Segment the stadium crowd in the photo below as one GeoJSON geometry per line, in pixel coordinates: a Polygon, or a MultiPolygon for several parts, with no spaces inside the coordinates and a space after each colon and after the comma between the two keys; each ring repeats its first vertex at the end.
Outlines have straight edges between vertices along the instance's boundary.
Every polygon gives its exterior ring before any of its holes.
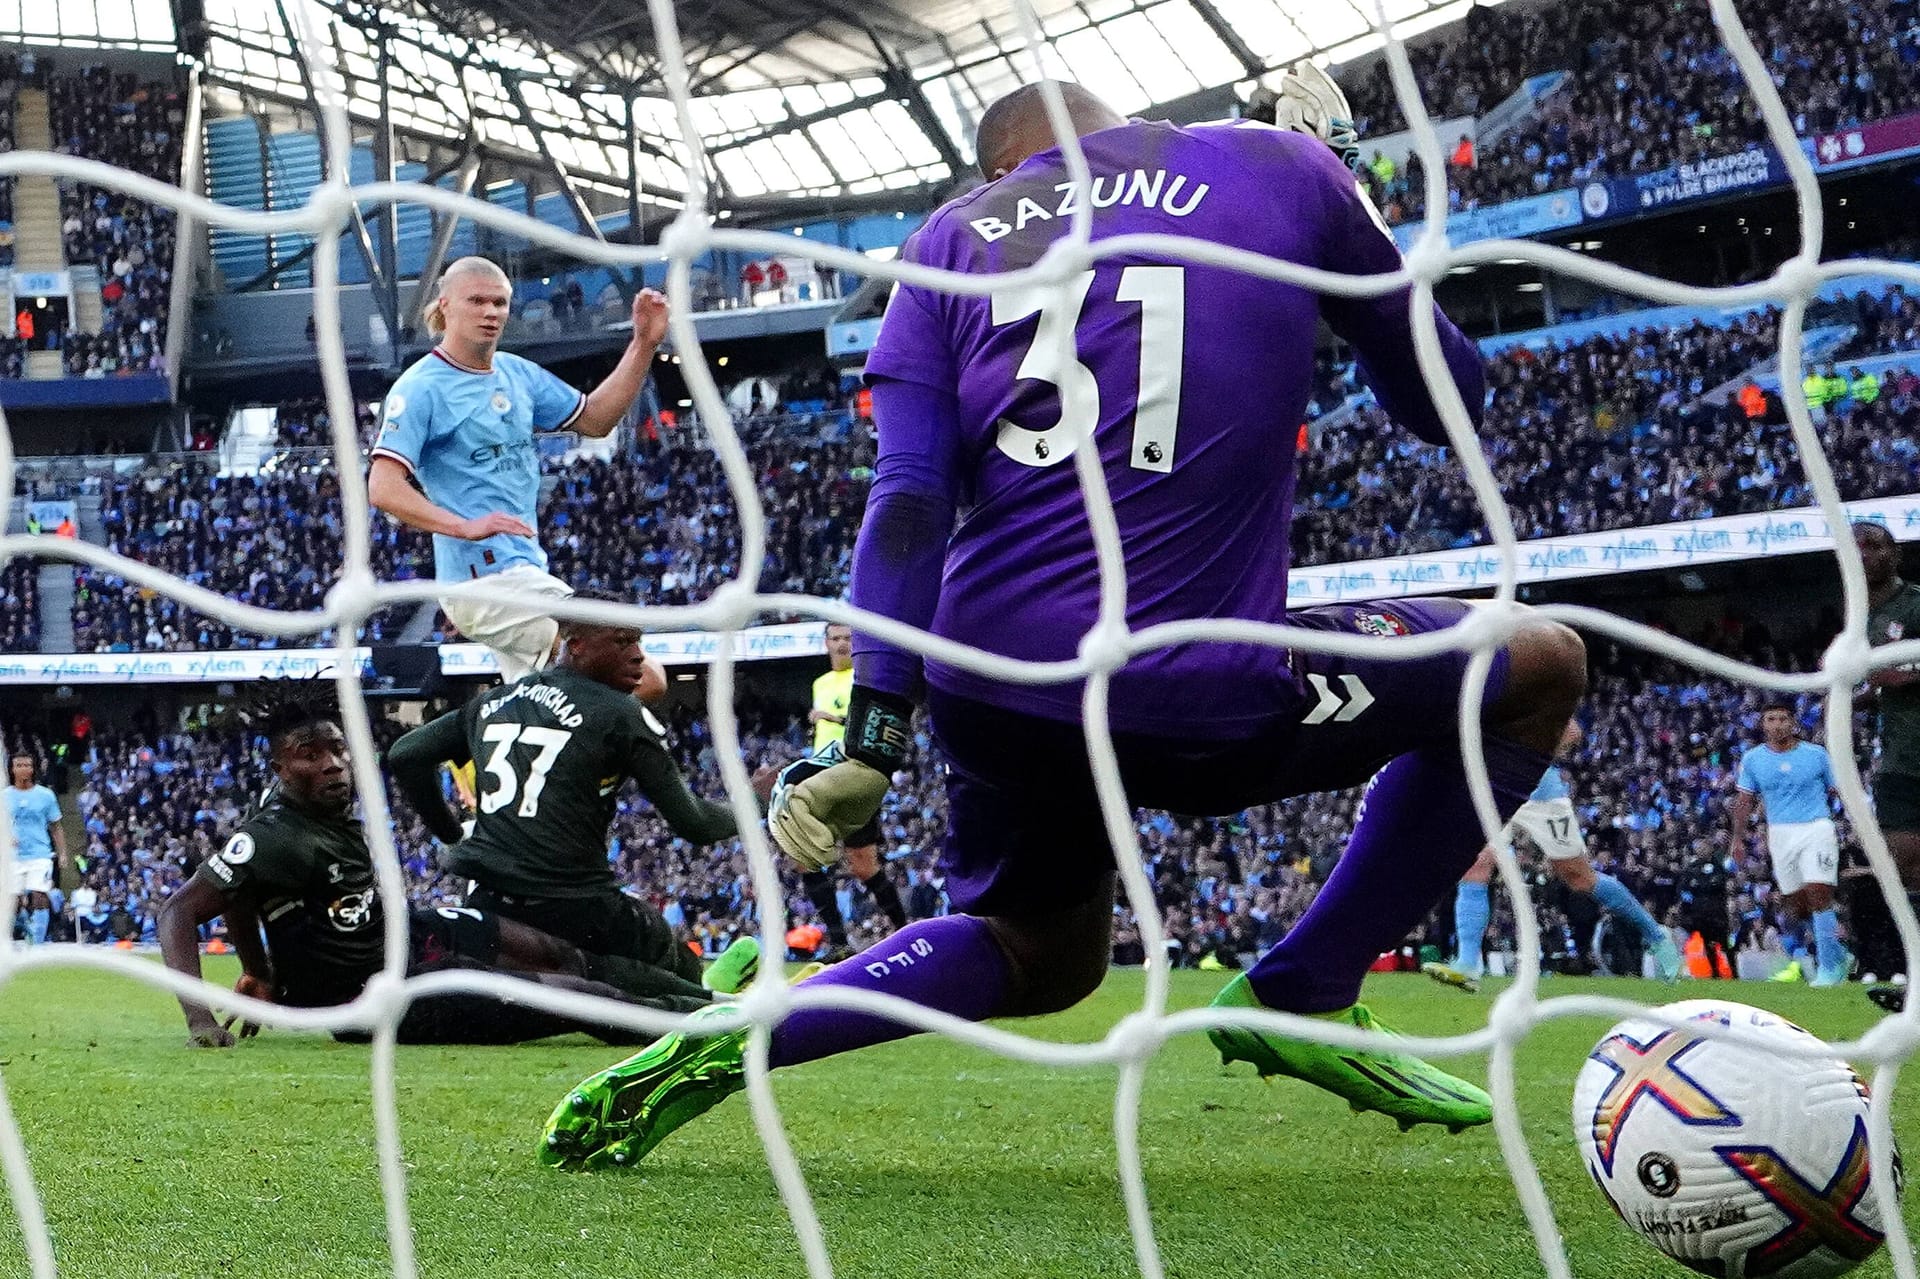
{"type": "MultiPolygon", "coordinates": [[[[65,347],[68,376],[103,377],[111,374],[162,370],[175,243],[174,211],[83,182],[61,182],[61,218],[65,259],[71,264],[92,264],[99,272],[103,320],[98,334],[71,334],[65,347]]],[[[165,182],[179,182],[187,97],[177,83],[141,82],[138,77],[102,66],[89,66],[47,77],[49,120],[56,150],[106,162],[165,182]]]]}
{"type": "MultiPolygon", "coordinates": [[[[1427,110],[1434,120],[1484,115],[1538,74],[1567,70],[1569,80],[1518,124],[1487,145],[1441,138],[1449,159],[1449,212],[1500,203],[1594,180],[1643,174],[1732,153],[1766,141],[1756,108],[1704,5],[1650,0],[1566,0],[1540,8],[1479,7],[1410,49],[1427,110]]],[[[1760,0],[1740,12],[1802,137],[1920,110],[1920,17],[1910,0],[1760,0]]],[[[1404,131],[1406,124],[1381,58],[1342,79],[1362,138],[1404,131]]],[[[1375,160],[1364,175],[1389,224],[1425,217],[1423,173],[1418,160],[1399,166],[1389,157],[1375,160]]]]}
{"type": "MultiPolygon", "coordinates": [[[[277,414],[278,444],[285,449],[332,448],[331,419],[324,402],[318,399],[303,399],[280,404],[277,414]]],[[[375,432],[377,401],[355,403],[357,434],[362,448],[370,448],[375,432]]]]}
{"type": "Polygon", "coordinates": [[[0,653],[38,652],[40,640],[40,609],[37,559],[9,559],[0,570],[0,653]]]}
{"type": "MultiPolygon", "coordinates": [[[[1721,324],[1647,328],[1575,342],[1511,347],[1486,363],[1490,398],[1479,435],[1521,539],[1728,515],[1797,505],[1811,501],[1779,399],[1746,376],[1777,352],[1778,314],[1768,309],[1721,324]]],[[[1295,562],[1328,563],[1482,543],[1489,537],[1462,468],[1445,462],[1443,453],[1397,430],[1369,403],[1322,425],[1302,463],[1294,529],[1295,562]]],[[[1881,294],[1861,294],[1835,311],[1835,331],[1856,330],[1828,350],[1822,366],[1846,388],[1821,407],[1821,433],[1847,499],[1892,495],[1920,489],[1920,457],[1913,445],[1920,418],[1920,361],[1868,374],[1847,362],[1883,352],[1911,350],[1920,342],[1920,301],[1898,287],[1881,294]]]]}
{"type": "MultiPolygon", "coordinates": [[[[15,146],[15,126],[20,78],[20,60],[12,53],[0,52],[0,155],[12,151],[15,146]]],[[[13,215],[14,178],[0,178],[0,225],[6,233],[0,236],[0,268],[11,267],[15,258],[12,230],[13,215]]],[[[19,374],[6,372],[4,366],[0,366],[0,376],[17,376],[19,374]]]]}
{"type": "MultiPolygon", "coordinates": [[[[1488,361],[1489,402],[1480,438],[1523,539],[1790,507],[1810,500],[1778,396],[1747,379],[1777,352],[1778,313],[1764,309],[1729,318],[1507,350],[1488,361]]],[[[316,400],[280,406],[280,444],[290,450],[258,477],[216,479],[210,461],[168,461],[114,483],[105,521],[111,546],[233,597],[273,607],[317,608],[337,573],[340,518],[328,440],[327,414],[316,400]]],[[[712,449],[668,429],[612,458],[550,465],[540,524],[553,573],[577,589],[609,590],[665,605],[698,601],[738,571],[741,538],[735,505],[712,449]]],[[[1488,535],[1463,471],[1448,454],[1395,429],[1357,390],[1351,370],[1321,362],[1294,514],[1294,562],[1322,564],[1483,543],[1488,535]]],[[[823,398],[806,418],[762,414],[741,425],[769,526],[761,590],[843,594],[873,464],[870,431],[823,398]]],[[[1861,371],[1861,359],[1920,347],[1920,299],[1898,287],[1832,304],[1815,323],[1831,336],[1809,389],[1844,495],[1851,499],[1920,491],[1920,361],[1861,371]]],[[[73,610],[80,651],[247,647],[263,644],[87,569],[73,610]]],[[[387,581],[431,576],[428,540],[377,517],[374,568],[387,581]]],[[[358,405],[362,441],[372,431],[372,405],[358,405]]],[[[390,633],[379,618],[370,636],[390,633]]]]}
{"type": "MultiPolygon", "coordinates": [[[[286,611],[321,608],[342,562],[342,523],[337,476],[329,461],[293,462],[249,476],[220,477],[211,458],[174,459],[114,481],[103,496],[102,520],[108,548],[242,602],[286,611]]],[[[278,640],[236,630],[110,573],[84,567],[76,573],[72,619],[78,652],[119,652],[275,647],[315,642],[308,639],[278,640]]],[[[373,523],[373,567],[385,581],[431,575],[427,538],[385,520],[373,523]]],[[[370,618],[363,634],[370,641],[382,640],[395,620],[391,609],[370,618]]]]}
{"type": "MultiPolygon", "coordinates": [[[[1689,896],[1710,882],[1729,938],[1745,949],[1773,949],[1782,920],[1760,848],[1729,849],[1726,812],[1740,751],[1757,740],[1762,694],[1599,641],[1590,695],[1582,708],[1587,740],[1566,766],[1592,855],[1670,924],[1698,913],[1689,896]]],[[[86,828],[87,917],[68,904],[69,926],[87,940],[150,939],[157,906],[227,834],[266,781],[264,743],[210,730],[196,713],[166,725],[149,714],[125,731],[97,732],[78,748],[78,812],[86,828]]],[[[1139,812],[1140,852],[1167,928],[1170,961],[1183,966],[1220,962],[1229,967],[1283,935],[1310,903],[1342,851],[1360,793],[1356,791],[1298,799],[1215,820],[1139,812]]],[[[620,802],[608,856],[622,882],[652,901],[706,953],[713,954],[759,922],[745,858],[737,843],[701,850],[676,839],[645,802],[629,790],[620,802]]],[[[945,800],[934,750],[922,723],[911,768],[897,774],[881,818],[883,854],[914,918],[944,911],[943,883],[934,863],[944,830],[945,800]]],[[[1570,923],[1565,894],[1535,873],[1536,902],[1549,962],[1559,968],[1638,972],[1637,939],[1609,930],[1602,944],[1570,923]]],[[[1817,658],[1819,629],[1780,643],[1764,627],[1731,620],[1690,639],[1767,666],[1808,670],[1817,658]]],[[[435,844],[403,800],[395,803],[395,836],[416,905],[458,904],[461,885],[438,873],[435,844]]],[[[800,754],[806,724],[748,691],[740,704],[743,749],[750,767],[800,754]]],[[[670,715],[675,747],[696,792],[722,793],[710,730],[693,711],[670,715]]],[[[842,905],[856,945],[877,939],[887,927],[862,890],[842,885],[842,905]]],[[[1116,963],[1141,962],[1137,922],[1124,905],[1117,912],[1116,963]]],[[[781,867],[791,923],[804,926],[815,915],[791,867],[781,867]]],[[[1414,942],[1447,951],[1451,907],[1444,903],[1414,942]]],[[[1490,946],[1512,951],[1511,911],[1500,912],[1490,946]]],[[[376,719],[376,737],[384,746],[402,730],[396,723],[376,719]]],[[[1817,738],[1817,707],[1809,701],[1801,717],[1809,738],[1817,738]]]]}

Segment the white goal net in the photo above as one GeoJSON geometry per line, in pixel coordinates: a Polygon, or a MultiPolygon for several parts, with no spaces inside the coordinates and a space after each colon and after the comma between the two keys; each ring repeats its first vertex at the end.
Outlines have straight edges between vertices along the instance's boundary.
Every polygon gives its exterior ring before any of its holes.
{"type": "MultiPolygon", "coordinates": [[[[693,607],[537,602],[562,616],[699,629],[730,637],[761,610],[849,623],[964,669],[1029,685],[1083,678],[1087,745],[1117,866],[1148,956],[1167,953],[1106,719],[1110,677],[1133,653],[1198,639],[1228,639],[1299,650],[1416,658],[1449,648],[1473,652],[1458,725],[1475,804],[1517,907],[1519,970],[1479,1031],[1451,1037],[1399,1039],[1404,1050],[1439,1059],[1487,1051],[1497,1140],[1548,1276],[1573,1273],[1522,1127],[1516,1097],[1515,1053],[1533,1028],[1551,1017],[1646,1015],[1639,1003],[1595,996],[1540,997],[1540,941],[1525,881],[1501,833],[1476,714],[1495,653],[1516,621],[1516,532],[1444,362],[1433,319],[1433,289],[1452,267],[1514,259],[1661,303],[1780,304],[1780,368],[1801,369],[1804,312],[1823,282],[1853,276],[1893,276],[1920,286],[1920,266],[1875,259],[1822,263],[1822,200],[1784,105],[1731,0],[1711,0],[1712,13],[1791,177],[1799,208],[1800,252],[1766,280],[1716,291],[1664,281],[1558,248],[1504,239],[1451,247],[1442,217],[1430,218],[1399,273],[1370,277],[1338,275],[1174,235],[1090,239],[1090,199],[1076,199],[1071,229],[1035,267],[1002,276],[960,276],[772,233],[716,228],[672,0],[648,0],[686,157],[686,206],[651,247],[601,243],[435,187],[409,183],[349,184],[351,137],[340,78],[305,0],[288,0],[287,13],[311,75],[328,176],[301,209],[267,213],[236,209],[96,161],[24,150],[0,157],[0,175],[42,174],[94,184],[179,210],[184,241],[196,222],[237,231],[313,237],[314,322],[345,511],[344,570],[322,613],[290,614],[248,606],[85,542],[39,535],[0,537],[0,554],[72,560],[110,572],[236,627],[287,638],[333,628],[340,704],[383,897],[392,904],[408,900],[352,648],[359,624],[379,609],[442,595],[433,582],[379,583],[369,568],[370,513],[363,483],[339,308],[340,232],[354,206],[421,204],[608,266],[666,262],[674,344],[740,515],[743,546],[739,576],[693,607]],[[1073,450],[1101,568],[1101,618],[1069,669],[1006,661],[816,597],[757,594],[767,524],[744,449],[702,354],[692,317],[691,266],[715,248],[811,257],[830,268],[978,296],[1014,286],[1058,288],[1102,258],[1136,252],[1217,265],[1334,295],[1375,296],[1409,284],[1419,363],[1490,527],[1502,564],[1495,604],[1443,635],[1385,640],[1262,624],[1199,620],[1128,631],[1119,536],[1096,449],[1073,450]]],[[[1366,1032],[1277,1012],[1214,1008],[1168,1013],[1168,966],[1150,965],[1142,1006],[1096,1044],[1057,1044],[955,1019],[891,997],[787,985],[772,963],[737,1004],[737,1023],[750,1025],[747,1088],[754,1123],[812,1277],[832,1274],[827,1244],[768,1082],[770,1032],[796,1006],[835,1006],[877,1013],[1023,1062],[1118,1067],[1112,1136],[1133,1246],[1145,1279],[1163,1275],[1139,1147],[1139,1106],[1150,1060],[1170,1036],[1241,1025],[1357,1048],[1370,1043],[1366,1032]]],[[[683,1019],[486,974],[451,972],[405,980],[407,912],[386,911],[386,968],[350,1006],[304,1011],[255,1002],[104,947],[0,948],[0,985],[31,968],[99,968],[275,1027],[371,1030],[370,1076],[378,1163],[395,1277],[417,1274],[395,1083],[396,1028],[409,1001],[431,992],[481,992],[659,1034],[683,1019]]],[[[1781,377],[1781,392],[1806,475],[1827,523],[1844,590],[1844,629],[1816,674],[1792,675],[1747,665],[1592,608],[1546,605],[1545,615],[1754,687],[1824,695],[1828,740],[1849,742],[1855,690],[1872,668],[1920,660],[1920,639],[1870,648],[1866,582],[1841,499],[1797,376],[1781,377]]],[[[734,709],[734,647],[715,646],[707,697],[714,744],[750,861],[765,955],[785,954],[783,892],[742,758],[734,709]]],[[[1857,1041],[1833,1047],[1872,1072],[1871,1175],[1896,1274],[1920,1279],[1894,1190],[1890,1104],[1902,1065],[1920,1044],[1920,999],[1857,1041]]],[[[47,1221],[0,1071],[0,1159],[34,1279],[58,1273],[47,1221]]],[[[1906,955],[1920,954],[1920,934],[1850,750],[1833,753],[1838,788],[1895,917],[1906,955]]],[[[1424,167],[1427,209],[1446,210],[1446,163],[1405,54],[1377,0],[1373,16],[1424,167]]],[[[1048,110],[1074,182],[1085,189],[1090,173],[1056,89],[1047,90],[1048,110]]],[[[1027,69],[1036,80],[1054,72],[1031,5],[1018,0],[1027,69]]],[[[458,593],[502,604],[534,598],[476,582],[458,593]]],[[[10,433],[0,433],[0,479],[11,492],[16,471],[10,433]]],[[[0,840],[0,885],[15,882],[12,831],[0,840]]],[[[1689,1023],[1688,1030],[1780,1049],[1737,1030],[1689,1023]]]]}

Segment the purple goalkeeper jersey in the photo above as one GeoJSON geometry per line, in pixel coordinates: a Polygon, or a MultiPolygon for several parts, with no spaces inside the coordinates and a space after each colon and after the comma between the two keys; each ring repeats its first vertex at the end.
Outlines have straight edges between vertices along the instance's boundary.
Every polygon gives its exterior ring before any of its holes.
{"type": "MultiPolygon", "coordinates": [[[[909,285],[897,288],[866,370],[875,387],[880,454],[864,542],[889,499],[903,490],[952,505],[954,521],[936,597],[909,581],[912,557],[875,549],[855,561],[854,602],[997,655],[1032,660],[1071,659],[1098,614],[1099,581],[1092,535],[1071,455],[1078,439],[1099,450],[1125,554],[1130,628],[1193,617],[1284,621],[1297,435],[1310,394],[1316,327],[1321,318],[1353,345],[1384,409],[1425,438],[1442,438],[1436,411],[1413,363],[1407,289],[1374,299],[1323,298],[1306,289],[1158,254],[1104,257],[1057,296],[1036,287],[969,297],[909,285]],[[915,384],[916,395],[888,394],[890,382],[915,384]],[[1071,331],[1070,354],[1055,341],[1062,327],[1071,331]]],[[[1133,122],[1086,136],[1095,240],[1136,232],[1174,233],[1348,274],[1390,273],[1401,265],[1397,249],[1351,175],[1318,140],[1250,122],[1194,126],[1133,122]]],[[[1207,641],[1138,655],[1113,680],[1112,723],[1120,731],[1242,737],[1298,705],[1300,687],[1284,650],[1207,641]]],[[[904,259],[976,275],[1028,266],[1070,231],[1073,191],[1060,152],[1048,149],[1004,177],[942,207],[906,245],[904,259]]],[[[1080,683],[1023,687],[929,660],[924,678],[944,691],[1028,713],[1070,720],[1080,717],[1080,683]]],[[[1442,343],[1473,417],[1481,411],[1480,360],[1470,343],[1441,316],[1442,343]]],[[[862,683],[900,692],[908,655],[862,635],[862,683]]]]}

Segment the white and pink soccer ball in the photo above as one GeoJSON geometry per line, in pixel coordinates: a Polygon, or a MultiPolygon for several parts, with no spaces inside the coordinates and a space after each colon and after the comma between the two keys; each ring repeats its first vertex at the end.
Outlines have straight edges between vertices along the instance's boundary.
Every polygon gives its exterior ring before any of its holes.
{"type": "MultiPolygon", "coordinates": [[[[1620,1217],[1662,1252],[1696,1270],[1725,1279],[1822,1279],[1849,1271],[1881,1248],[1883,1225],[1869,1170],[1867,1086],[1850,1066],[1828,1052],[1814,1057],[1762,1051],[1637,1019],[1619,1023],[1598,1043],[1577,1077],[1572,1114],[1576,1141],[1589,1173],[1620,1217]]],[[[1767,1011],[1714,999],[1671,1003],[1660,1011],[1680,1019],[1748,1028],[1786,1048],[1825,1047],[1814,1035],[1767,1011]]]]}

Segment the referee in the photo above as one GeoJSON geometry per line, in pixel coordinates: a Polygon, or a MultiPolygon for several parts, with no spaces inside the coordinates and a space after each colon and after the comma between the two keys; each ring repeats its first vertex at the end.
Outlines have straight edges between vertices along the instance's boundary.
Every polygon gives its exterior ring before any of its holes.
{"type": "MultiPolygon", "coordinates": [[[[807,717],[813,732],[811,748],[815,754],[844,739],[847,708],[854,678],[851,627],[830,622],[826,629],[826,646],[831,668],[812,683],[812,705],[807,717]]],[[[880,837],[878,813],[869,823],[846,835],[842,865],[860,881],[896,930],[906,925],[907,915],[896,887],[881,866],[878,848],[880,837]]],[[[836,960],[850,948],[832,874],[823,870],[805,872],[802,883],[826,930],[831,950],[836,960]]]]}

